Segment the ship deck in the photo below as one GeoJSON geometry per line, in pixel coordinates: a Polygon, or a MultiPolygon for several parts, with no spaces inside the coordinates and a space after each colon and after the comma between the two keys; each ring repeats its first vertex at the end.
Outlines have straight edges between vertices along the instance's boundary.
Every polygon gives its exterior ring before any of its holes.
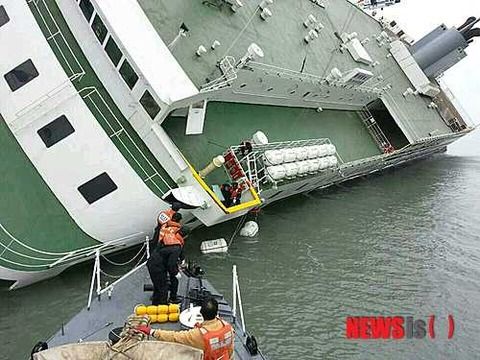
{"type": "MultiPolygon", "coordinates": [[[[186,118],[172,117],[163,123],[164,128],[196,169],[200,169],[207,165],[212,158],[224,152],[228,147],[239,144],[246,139],[250,139],[254,131],[261,130],[266,134],[270,142],[277,142],[304,139],[329,138],[344,161],[348,162],[379,155],[380,151],[356,112],[327,110],[320,112],[310,109],[291,108],[230,103],[212,102],[208,105],[204,131],[202,135],[185,136],[186,118]]],[[[208,179],[211,184],[215,183],[220,184],[228,179],[220,170],[209,175],[208,179]]]]}
{"type": "MultiPolygon", "coordinates": [[[[377,21],[346,0],[329,2],[325,10],[309,1],[276,0],[270,7],[273,16],[266,21],[260,19],[258,6],[262,0],[243,1],[244,6],[234,13],[220,0],[195,1],[187,0],[138,0],[155,29],[166,44],[170,44],[178,33],[181,24],[184,23],[189,29],[188,35],[177,42],[171,51],[193,82],[199,87],[218,76],[217,62],[225,56],[230,55],[238,59],[242,57],[251,43],[255,41],[263,50],[266,56],[259,61],[266,64],[323,77],[335,66],[344,72],[359,67],[372,72],[377,77],[382,74],[383,80],[376,79],[371,81],[376,87],[382,88],[388,85],[392,87],[388,92],[388,97],[401,114],[401,125],[417,138],[428,137],[431,131],[438,135],[451,133],[438,112],[428,108],[430,99],[421,97],[405,98],[401,94],[412,85],[395,60],[387,57],[389,51],[387,46],[380,47],[375,39],[383,29],[377,21]],[[345,33],[357,32],[359,39],[370,38],[365,47],[374,61],[379,61],[378,65],[374,67],[355,62],[347,51],[339,51],[340,42],[335,33],[340,34],[345,33]],[[302,23],[311,13],[326,27],[319,33],[319,39],[307,46],[303,41],[306,31],[302,23]],[[218,40],[222,44],[214,51],[210,51],[200,58],[195,55],[197,48],[202,45],[209,49],[214,40],[218,40]]],[[[265,118],[269,118],[269,110],[265,107],[265,118]]],[[[248,117],[248,110],[241,118],[248,117]]]]}

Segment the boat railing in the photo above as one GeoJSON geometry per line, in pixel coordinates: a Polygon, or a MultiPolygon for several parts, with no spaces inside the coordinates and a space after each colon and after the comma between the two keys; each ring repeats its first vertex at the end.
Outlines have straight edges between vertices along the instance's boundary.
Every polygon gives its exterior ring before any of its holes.
{"type": "Polygon", "coordinates": [[[148,236],[146,236],[144,244],[135,255],[131,257],[128,261],[121,263],[116,263],[109,260],[101,252],[106,250],[99,248],[94,251],[95,256],[94,267],[92,273],[87,305],[87,309],[90,310],[91,305],[94,294],[100,299],[101,296],[106,293],[111,297],[115,287],[118,284],[131,276],[146,265],[146,260],[148,260],[150,256],[150,240],[148,236]],[[117,276],[115,281],[111,283],[106,282],[104,287],[102,287],[101,278],[102,274],[111,277],[115,277],[102,270],[101,263],[102,257],[110,264],[116,266],[124,267],[133,262],[137,261],[133,268],[123,275],[117,276]]]}
{"type": "Polygon", "coordinates": [[[238,277],[237,269],[236,265],[233,265],[232,272],[232,295],[233,293],[232,310],[233,320],[235,321],[237,317],[237,301],[238,303],[238,308],[240,315],[241,325],[244,337],[246,334],[246,328],[242,301],[239,282],[238,277]]]}
{"type": "Polygon", "coordinates": [[[381,93],[381,90],[377,88],[363,85],[358,85],[352,86],[341,81],[335,81],[331,80],[327,81],[327,78],[311,74],[299,72],[294,70],[283,68],[273,65],[253,61],[248,63],[248,67],[249,67],[263,71],[267,75],[278,77],[290,80],[299,81],[307,81],[311,82],[320,86],[335,87],[340,87],[352,89],[357,90],[363,92],[379,94],[381,93]]]}
{"type": "MultiPolygon", "coordinates": [[[[265,153],[266,151],[319,145],[332,144],[331,140],[328,138],[318,138],[314,139],[294,140],[277,142],[265,144],[252,144],[252,151],[236,160],[242,169],[246,169],[245,175],[249,180],[252,185],[256,188],[258,192],[262,192],[261,184],[265,183],[268,179],[268,175],[266,170],[265,153]]],[[[241,154],[242,145],[230,147],[228,151],[237,156],[236,154],[241,154]]],[[[337,150],[335,154],[340,164],[344,164],[344,160],[340,155],[337,150]]]]}
{"type": "Polygon", "coordinates": [[[51,268],[66,263],[71,262],[80,258],[87,258],[91,257],[98,251],[106,252],[116,250],[130,246],[138,243],[138,237],[144,234],[143,232],[139,232],[134,234],[103,243],[99,245],[88,247],[72,251],[59,258],[54,262],[48,265],[51,268]],[[128,239],[134,239],[129,241],[128,239]]]}
{"type": "Polygon", "coordinates": [[[222,76],[202,86],[201,92],[206,92],[219,90],[229,86],[231,83],[237,79],[237,72],[235,66],[235,58],[231,56],[227,56],[218,63],[219,67],[222,72],[222,76]]]}
{"type": "Polygon", "coordinates": [[[367,107],[366,106],[363,110],[357,111],[367,129],[371,135],[381,152],[390,152],[394,150],[389,140],[384,133],[367,107]]]}
{"type": "Polygon", "coordinates": [[[70,81],[80,81],[86,73],[83,66],[67,41],[63,32],[57,22],[45,0],[27,0],[27,3],[31,4],[35,9],[39,15],[39,17],[48,34],[46,39],[52,47],[55,47],[61,58],[65,63],[68,77],[70,81]],[[45,12],[40,9],[43,7],[45,12]]]}
{"type": "Polygon", "coordinates": [[[143,231],[135,233],[103,243],[98,244],[70,251],[58,252],[40,250],[32,247],[14,236],[4,225],[0,223],[0,230],[6,235],[9,240],[8,245],[0,241],[0,260],[20,268],[31,269],[45,269],[54,268],[68,263],[72,263],[80,259],[91,257],[97,249],[102,249],[102,251],[108,251],[123,248],[137,243],[140,236],[144,235],[143,231]],[[25,259],[23,263],[17,259],[25,259]],[[10,259],[8,255],[13,255],[10,259]]]}
{"type": "Polygon", "coordinates": [[[111,139],[115,138],[125,150],[143,174],[142,180],[147,184],[151,183],[162,195],[171,190],[171,187],[164,177],[161,175],[144,152],[130,134],[124,127],[118,117],[99,92],[96,87],[86,87],[79,91],[79,93],[88,105],[88,102],[98,114],[101,119],[107,126],[107,134],[111,139]]]}

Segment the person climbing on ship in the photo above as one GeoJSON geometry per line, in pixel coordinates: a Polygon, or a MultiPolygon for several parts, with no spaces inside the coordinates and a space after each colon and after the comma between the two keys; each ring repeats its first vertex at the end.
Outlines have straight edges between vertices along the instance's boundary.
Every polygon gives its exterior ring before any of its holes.
{"type": "Polygon", "coordinates": [[[159,214],[157,218],[157,222],[152,239],[151,246],[152,250],[154,249],[158,242],[161,227],[171,220],[174,214],[178,212],[181,208],[181,203],[177,202],[173,202],[170,208],[165,210],[162,210],[159,214]]]}
{"type": "Polygon", "coordinates": [[[153,329],[148,326],[138,326],[136,330],[151,336],[161,341],[178,343],[200,349],[204,351],[204,360],[226,360],[233,359],[234,347],[234,333],[231,325],[227,322],[218,316],[218,302],[211,297],[204,300],[201,306],[200,312],[205,322],[196,325],[194,329],[183,331],[170,331],[153,329]]]}
{"type": "Polygon", "coordinates": [[[184,239],[186,230],[181,226],[180,222],[182,218],[181,214],[177,212],[173,215],[171,220],[167,221],[161,228],[159,233],[158,242],[147,262],[147,266],[154,288],[152,300],[152,305],[168,304],[168,301],[173,302],[177,302],[178,281],[177,276],[179,270],[177,263],[182,256],[182,252],[184,244],[184,239]],[[170,286],[168,283],[168,276],[170,279],[170,286]],[[170,291],[170,299],[167,298],[170,291]]]}
{"type": "Polygon", "coordinates": [[[242,193],[243,189],[242,188],[237,182],[233,182],[231,187],[230,189],[230,193],[231,205],[236,205],[240,204],[241,200],[242,193]]]}
{"type": "Polygon", "coordinates": [[[231,184],[226,183],[221,186],[221,191],[224,198],[223,204],[227,207],[240,204],[241,200],[242,191],[243,191],[242,187],[236,182],[234,182],[231,184]]]}

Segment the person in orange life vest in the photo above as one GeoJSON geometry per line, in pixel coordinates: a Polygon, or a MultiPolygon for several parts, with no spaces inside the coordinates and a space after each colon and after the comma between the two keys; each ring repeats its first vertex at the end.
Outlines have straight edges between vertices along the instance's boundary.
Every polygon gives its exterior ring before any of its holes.
{"type": "Polygon", "coordinates": [[[159,240],[159,236],[161,228],[164,225],[169,221],[172,220],[173,215],[178,212],[181,208],[181,204],[177,202],[173,202],[171,206],[171,208],[161,211],[157,218],[157,224],[154,230],[154,232],[151,243],[151,249],[153,250],[157,244],[159,240]]]}
{"type": "Polygon", "coordinates": [[[154,288],[152,300],[152,305],[168,304],[168,294],[170,291],[170,302],[177,302],[178,281],[177,277],[178,271],[177,263],[182,254],[184,242],[185,231],[180,224],[182,217],[180,213],[175,213],[170,221],[163,225],[160,230],[158,243],[147,262],[147,266],[154,288]],[[168,281],[168,276],[170,279],[170,287],[168,281]]]}
{"type": "Polygon", "coordinates": [[[140,326],[135,329],[155,338],[160,341],[173,342],[182,344],[203,350],[205,360],[226,360],[233,359],[234,345],[234,333],[231,325],[218,317],[218,302],[213,298],[207,298],[202,304],[200,311],[204,319],[203,324],[197,324],[193,329],[185,331],[170,331],[153,329],[147,326],[140,326]]]}

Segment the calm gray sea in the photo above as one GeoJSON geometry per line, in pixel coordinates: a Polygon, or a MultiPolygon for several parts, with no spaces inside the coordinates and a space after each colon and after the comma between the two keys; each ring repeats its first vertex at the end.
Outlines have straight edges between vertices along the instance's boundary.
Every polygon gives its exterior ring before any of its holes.
{"type": "MultiPolygon", "coordinates": [[[[436,156],[425,161],[337,187],[326,192],[316,192],[286,200],[265,209],[259,217],[260,232],[256,239],[236,238],[227,257],[207,257],[200,255],[198,248],[201,240],[230,236],[234,229],[235,223],[199,230],[191,238],[188,247],[189,256],[198,260],[215,286],[227,294],[231,293],[231,265],[238,266],[248,329],[255,334],[263,351],[274,359],[479,359],[480,307],[480,157],[478,135],[468,139],[447,154],[436,156]],[[433,340],[385,340],[353,341],[345,339],[345,317],[360,315],[403,315],[423,319],[432,314],[437,315],[437,338],[433,340]],[[453,314],[456,324],[456,331],[453,340],[446,340],[446,316],[453,314]]],[[[55,279],[18,291],[0,293],[0,317],[0,359],[25,359],[35,341],[47,338],[65,321],[86,304],[91,265],[87,264],[71,269],[55,279]]]]}

